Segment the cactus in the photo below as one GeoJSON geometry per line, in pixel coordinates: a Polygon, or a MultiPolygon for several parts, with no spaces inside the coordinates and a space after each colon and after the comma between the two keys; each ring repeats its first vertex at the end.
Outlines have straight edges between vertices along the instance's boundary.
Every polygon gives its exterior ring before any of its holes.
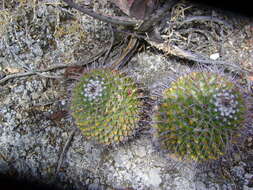
{"type": "Polygon", "coordinates": [[[156,123],[157,133],[162,146],[166,149],[177,155],[181,158],[200,160],[217,159],[226,152],[226,146],[231,139],[231,135],[235,134],[236,130],[242,125],[245,113],[245,105],[242,95],[237,87],[233,82],[219,74],[205,71],[206,72],[193,72],[187,75],[181,77],[177,80],[171,83],[171,86],[164,91],[164,97],[156,115],[157,125],[156,123]]]}
{"type": "Polygon", "coordinates": [[[70,108],[72,112],[72,115],[77,125],[81,130],[84,136],[97,142],[105,145],[116,144],[125,141],[136,132],[140,118],[140,116],[142,101],[140,97],[140,91],[139,89],[132,79],[119,72],[106,69],[94,69],[80,77],[79,81],[73,89],[72,95],[72,99],[70,108]]]}

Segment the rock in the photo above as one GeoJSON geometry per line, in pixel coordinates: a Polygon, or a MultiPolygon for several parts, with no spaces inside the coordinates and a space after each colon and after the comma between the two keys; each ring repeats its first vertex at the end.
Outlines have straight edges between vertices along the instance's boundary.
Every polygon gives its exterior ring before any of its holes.
{"type": "Polygon", "coordinates": [[[215,53],[211,55],[210,54],[210,59],[215,60],[216,60],[220,57],[219,53],[215,53]]]}
{"type": "Polygon", "coordinates": [[[149,184],[154,187],[154,189],[158,188],[162,181],[161,177],[160,170],[159,168],[154,168],[150,170],[149,173],[149,177],[147,183],[148,184],[149,184]]]}
{"type": "Polygon", "coordinates": [[[141,146],[137,148],[135,152],[136,155],[140,157],[144,157],[147,153],[145,149],[145,147],[141,146]]]}
{"type": "Polygon", "coordinates": [[[241,159],[241,155],[238,153],[234,153],[233,155],[233,159],[237,162],[239,162],[241,159]]]}
{"type": "Polygon", "coordinates": [[[34,43],[36,44],[33,44],[32,48],[31,48],[33,53],[34,53],[35,56],[39,56],[39,57],[43,56],[43,51],[41,47],[38,43],[34,43]]]}
{"type": "Polygon", "coordinates": [[[197,181],[195,184],[196,190],[199,190],[206,189],[206,185],[202,182],[201,181],[197,181]]]}
{"type": "Polygon", "coordinates": [[[0,173],[3,173],[4,174],[9,172],[10,168],[7,162],[3,160],[0,160],[0,173]]]}
{"type": "Polygon", "coordinates": [[[88,190],[105,190],[105,188],[104,187],[99,185],[100,184],[91,184],[88,186],[88,190]]]}
{"type": "Polygon", "coordinates": [[[245,171],[243,167],[241,166],[236,166],[232,168],[232,173],[237,177],[240,179],[243,179],[244,177],[245,171]]]}
{"type": "Polygon", "coordinates": [[[253,174],[249,173],[245,173],[244,177],[247,179],[249,179],[253,178],[253,174]]]}
{"type": "Polygon", "coordinates": [[[249,187],[246,185],[244,185],[243,188],[243,190],[253,190],[253,187],[249,187]]]}
{"type": "Polygon", "coordinates": [[[175,190],[193,190],[190,186],[189,182],[185,179],[181,177],[176,177],[174,180],[174,182],[175,190]]]}

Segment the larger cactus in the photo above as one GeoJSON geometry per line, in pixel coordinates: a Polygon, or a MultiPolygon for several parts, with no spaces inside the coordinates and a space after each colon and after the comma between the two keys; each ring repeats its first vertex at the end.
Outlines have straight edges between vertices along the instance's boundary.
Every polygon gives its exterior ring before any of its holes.
{"type": "Polygon", "coordinates": [[[126,140],[133,135],[138,127],[139,118],[141,111],[142,102],[139,96],[140,96],[138,88],[131,78],[128,77],[115,71],[111,71],[107,69],[96,69],[84,74],[76,85],[73,90],[71,106],[72,113],[77,125],[88,139],[94,140],[102,144],[115,144],[126,140]]]}
{"type": "Polygon", "coordinates": [[[160,106],[156,116],[157,124],[157,131],[163,147],[178,155],[180,158],[185,157],[197,160],[217,159],[216,158],[225,153],[226,147],[235,131],[239,129],[244,119],[245,111],[245,107],[242,95],[235,85],[234,83],[218,74],[207,72],[194,72],[180,78],[172,83],[170,87],[164,91],[164,98],[160,106]]]}

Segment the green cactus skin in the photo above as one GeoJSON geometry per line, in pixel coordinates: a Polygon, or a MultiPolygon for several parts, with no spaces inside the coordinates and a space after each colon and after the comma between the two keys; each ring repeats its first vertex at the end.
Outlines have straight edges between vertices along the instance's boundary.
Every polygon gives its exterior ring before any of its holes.
{"type": "Polygon", "coordinates": [[[132,79],[115,71],[111,71],[107,69],[95,69],[84,74],[73,89],[72,94],[72,99],[70,108],[72,111],[72,115],[77,125],[81,130],[84,136],[101,144],[107,145],[114,144],[125,141],[136,132],[135,131],[138,127],[138,123],[140,119],[139,114],[140,116],[142,102],[139,93],[139,89],[132,79]]]}
{"type": "Polygon", "coordinates": [[[202,160],[217,159],[226,152],[226,146],[231,139],[231,135],[235,134],[236,130],[240,128],[244,120],[245,112],[245,104],[242,96],[239,90],[234,83],[218,74],[209,72],[193,72],[185,76],[180,77],[177,81],[172,82],[170,88],[167,88],[164,92],[164,98],[160,106],[156,115],[157,125],[156,123],[157,134],[163,147],[176,155],[180,158],[192,159],[198,161],[202,160]]]}

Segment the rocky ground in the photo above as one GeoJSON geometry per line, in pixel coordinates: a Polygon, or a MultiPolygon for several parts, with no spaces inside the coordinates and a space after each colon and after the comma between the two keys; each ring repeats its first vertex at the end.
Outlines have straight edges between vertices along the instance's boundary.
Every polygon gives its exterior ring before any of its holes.
{"type": "MultiPolygon", "coordinates": [[[[22,78],[19,74],[61,65],[77,63],[87,63],[93,57],[92,66],[100,65],[104,59],[104,53],[110,45],[112,32],[107,24],[84,15],[68,8],[60,1],[54,0],[41,2],[20,0],[16,3],[7,3],[0,10],[0,82],[0,173],[7,175],[56,185],[62,188],[95,190],[102,189],[117,189],[132,188],[136,190],[235,190],[239,189],[248,190],[253,190],[253,127],[250,121],[245,126],[247,132],[239,148],[235,146],[234,151],[220,160],[206,165],[193,162],[178,161],[173,155],[165,155],[157,149],[151,135],[152,129],[147,129],[130,142],[113,148],[107,149],[85,139],[75,125],[68,109],[70,90],[75,81],[69,77],[71,70],[60,67],[44,72],[35,72],[22,78]],[[60,157],[68,140],[70,144],[59,168],[60,157]],[[9,80],[3,81],[7,76],[15,76],[9,80]],[[69,139],[74,130],[73,140],[69,139]]],[[[178,25],[184,10],[189,9],[188,4],[183,1],[174,10],[174,19],[180,19],[172,25],[173,30],[164,31],[163,37],[173,42],[179,40],[176,44],[196,52],[204,53],[213,59],[230,60],[242,69],[230,69],[240,75],[239,82],[247,92],[244,96],[252,97],[253,69],[253,19],[245,18],[215,10],[211,10],[212,16],[225,19],[232,27],[228,29],[223,26],[213,24],[212,33],[214,39],[208,43],[195,33],[192,34],[189,42],[184,35],[185,29],[178,25]]],[[[171,56],[166,51],[147,44],[144,51],[137,53],[131,60],[125,68],[138,82],[142,82],[151,92],[155,92],[168,76],[185,72],[191,68],[192,62],[171,56]]],[[[95,11],[99,11],[109,15],[116,15],[121,13],[118,9],[106,0],[100,1],[92,1],[86,0],[84,4],[95,11]]],[[[109,56],[109,62],[117,57],[119,50],[114,50],[109,56]]],[[[193,13],[198,15],[210,13],[203,8],[193,13]]],[[[116,41],[121,38],[116,35],[116,41]]],[[[186,15],[192,13],[185,11],[186,15]]]]}

